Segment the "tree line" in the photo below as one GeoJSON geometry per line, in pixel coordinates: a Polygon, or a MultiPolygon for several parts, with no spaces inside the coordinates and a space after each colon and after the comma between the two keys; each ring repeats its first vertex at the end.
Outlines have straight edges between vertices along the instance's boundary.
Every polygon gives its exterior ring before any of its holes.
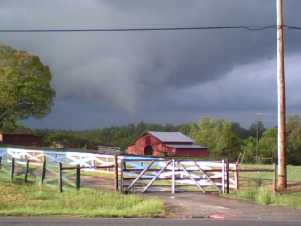
{"type": "MultiPolygon", "coordinates": [[[[159,124],[152,124],[141,122],[137,124],[131,124],[123,126],[80,131],[64,130],[37,130],[34,132],[42,137],[44,145],[54,147],[58,144],[68,148],[95,149],[99,145],[119,146],[124,153],[128,146],[134,143],[137,138],[147,131],[179,131],[193,138],[197,143],[208,147],[210,155],[210,159],[217,159],[226,158],[232,161],[240,160],[245,162],[252,163],[258,162],[263,163],[270,163],[275,161],[277,157],[277,128],[265,128],[261,121],[255,122],[248,128],[244,128],[238,123],[231,122],[223,119],[203,118],[197,123],[189,123],[178,125],[167,124],[163,125],[159,124]]],[[[301,116],[290,116],[287,121],[288,155],[288,163],[293,164],[301,164],[301,116]]]]}

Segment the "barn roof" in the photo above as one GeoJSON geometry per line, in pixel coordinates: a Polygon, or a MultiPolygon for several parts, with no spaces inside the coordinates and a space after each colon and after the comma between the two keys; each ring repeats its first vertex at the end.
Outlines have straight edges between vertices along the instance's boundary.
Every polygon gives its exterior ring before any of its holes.
{"type": "Polygon", "coordinates": [[[180,132],[163,132],[149,131],[148,133],[157,138],[161,141],[163,142],[170,143],[174,143],[172,142],[179,143],[194,143],[194,141],[192,139],[185,135],[180,132]]]}
{"type": "Polygon", "coordinates": [[[207,149],[207,147],[195,144],[168,144],[167,146],[172,148],[181,149],[207,149]]]}

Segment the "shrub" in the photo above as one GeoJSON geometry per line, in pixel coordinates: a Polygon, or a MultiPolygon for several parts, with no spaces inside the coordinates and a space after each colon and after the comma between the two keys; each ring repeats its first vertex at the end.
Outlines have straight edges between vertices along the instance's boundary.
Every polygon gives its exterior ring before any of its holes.
{"type": "Polygon", "coordinates": [[[264,187],[260,187],[257,191],[256,194],[255,199],[257,203],[261,204],[268,205],[272,203],[273,197],[272,199],[273,194],[265,188],[264,187]]]}

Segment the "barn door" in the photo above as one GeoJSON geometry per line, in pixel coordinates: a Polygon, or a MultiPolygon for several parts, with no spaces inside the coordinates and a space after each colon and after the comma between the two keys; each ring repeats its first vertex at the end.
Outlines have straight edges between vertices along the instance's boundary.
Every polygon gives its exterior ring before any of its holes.
{"type": "Polygon", "coordinates": [[[152,156],[153,154],[153,149],[151,145],[149,145],[145,147],[144,150],[144,155],[148,156],[152,156]]]}

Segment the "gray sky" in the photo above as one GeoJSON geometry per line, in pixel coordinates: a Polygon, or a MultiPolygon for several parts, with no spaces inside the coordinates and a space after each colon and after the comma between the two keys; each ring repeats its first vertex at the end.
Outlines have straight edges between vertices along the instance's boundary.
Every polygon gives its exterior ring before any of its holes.
{"type": "MultiPolygon", "coordinates": [[[[274,30],[252,32],[240,30],[203,31],[136,32],[78,33],[0,34],[0,41],[13,47],[26,50],[40,56],[44,64],[50,65],[53,75],[53,82],[57,95],[52,113],[42,120],[28,120],[26,124],[36,127],[84,129],[131,123],[140,121],[170,123],[179,123],[199,120],[200,117],[209,116],[234,120],[247,127],[256,117],[256,112],[266,113],[261,118],[269,125],[274,125],[276,117],[276,35],[274,30]]],[[[248,25],[271,25],[276,23],[275,0],[191,0],[187,1],[177,0],[55,0],[48,1],[33,0],[0,0],[0,28],[102,28],[147,27],[199,26],[248,25]]],[[[301,32],[289,30],[286,34],[286,69],[288,109],[289,114],[301,112],[299,88],[301,84],[300,71],[301,32]]],[[[301,26],[301,0],[285,0],[286,24],[301,26]]]]}

